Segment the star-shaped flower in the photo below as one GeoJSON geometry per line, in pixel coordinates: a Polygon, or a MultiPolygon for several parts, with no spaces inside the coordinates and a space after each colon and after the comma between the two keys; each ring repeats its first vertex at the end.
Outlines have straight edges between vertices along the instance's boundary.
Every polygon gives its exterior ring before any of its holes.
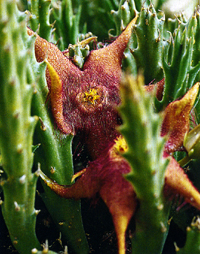
{"type": "MultiPolygon", "coordinates": [[[[107,205],[112,216],[118,240],[119,254],[125,254],[125,233],[130,220],[136,210],[138,202],[134,189],[134,187],[122,176],[132,171],[128,163],[120,154],[128,148],[125,141],[120,135],[119,137],[108,144],[109,150],[105,149],[95,161],[91,162],[87,168],[78,173],[73,177],[72,182],[76,177],[82,176],[71,187],[67,186],[62,186],[50,180],[41,172],[41,176],[50,188],[59,195],[65,198],[72,198],[76,199],[85,198],[92,198],[98,193],[107,205]]],[[[182,146],[184,137],[189,129],[189,115],[192,108],[198,92],[199,84],[197,84],[191,88],[181,100],[174,101],[168,105],[164,112],[164,116],[161,131],[161,136],[167,136],[167,140],[164,151],[163,156],[171,158],[165,174],[165,193],[167,197],[172,192],[179,194],[189,203],[199,209],[200,209],[200,195],[178,163],[170,154],[177,150],[182,146]]]]}
{"type": "MultiPolygon", "coordinates": [[[[117,135],[115,129],[119,122],[119,118],[116,107],[120,102],[119,95],[119,86],[122,72],[121,65],[124,51],[129,41],[134,23],[136,23],[137,15],[129,24],[119,37],[112,43],[106,47],[96,50],[91,51],[86,61],[81,69],[76,66],[54,45],[36,35],[35,48],[36,59],[39,62],[46,60],[47,64],[47,81],[50,93],[51,109],[58,128],[64,133],[69,134],[76,134],[80,129],[83,137],[84,135],[84,140],[88,145],[91,154],[96,157],[103,148],[117,135]]],[[[28,34],[33,36],[34,32],[27,28],[28,34]]]]}
{"type": "MultiPolygon", "coordinates": [[[[128,224],[136,209],[138,201],[133,187],[123,176],[123,174],[129,173],[131,169],[128,163],[119,153],[127,149],[126,143],[116,130],[119,118],[116,107],[120,102],[119,91],[119,87],[121,76],[121,63],[124,51],[131,35],[131,30],[136,21],[137,16],[127,27],[123,33],[112,43],[108,46],[104,48],[92,51],[86,61],[82,70],[76,66],[54,45],[36,35],[35,49],[36,57],[39,62],[45,60],[47,64],[47,81],[50,92],[51,107],[57,127],[63,132],[67,134],[71,133],[74,134],[80,131],[85,135],[85,141],[89,146],[91,153],[95,159],[88,167],[75,175],[72,180],[80,176],[76,183],[71,186],[62,186],[48,179],[41,171],[41,176],[50,188],[59,195],[65,198],[72,198],[77,199],[94,197],[98,192],[108,207],[112,216],[118,240],[119,254],[125,254],[125,234],[128,224]]],[[[161,136],[167,135],[167,140],[163,157],[170,157],[170,162],[165,174],[165,189],[171,190],[183,196],[187,202],[200,209],[200,194],[192,184],[183,170],[170,154],[182,146],[184,135],[188,132],[189,126],[189,114],[195,100],[199,85],[195,85],[181,100],[170,103],[166,109],[162,126],[161,136]]],[[[159,100],[162,96],[164,80],[158,84],[157,95],[159,100]]],[[[35,34],[29,29],[27,29],[29,35],[35,34]]],[[[148,86],[147,90],[151,90],[152,86],[148,86]]]]}

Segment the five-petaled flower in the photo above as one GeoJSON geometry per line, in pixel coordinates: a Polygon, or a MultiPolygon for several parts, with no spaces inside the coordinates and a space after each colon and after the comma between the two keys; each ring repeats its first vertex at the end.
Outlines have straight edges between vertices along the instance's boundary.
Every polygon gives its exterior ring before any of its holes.
{"type": "MultiPolygon", "coordinates": [[[[136,23],[137,15],[130,23],[120,36],[112,43],[108,46],[100,49],[91,51],[81,70],[76,66],[54,45],[36,35],[35,48],[36,59],[40,62],[45,60],[47,63],[47,82],[50,93],[51,109],[58,128],[64,133],[69,134],[75,134],[80,130],[93,158],[97,157],[100,151],[106,148],[107,144],[117,136],[115,129],[120,121],[116,108],[120,104],[119,93],[119,86],[122,73],[121,68],[123,53],[126,48],[130,38],[133,25],[136,23]]],[[[33,31],[27,28],[28,35],[34,35],[33,31]]]]}
{"type": "MultiPolygon", "coordinates": [[[[98,193],[107,205],[112,216],[118,241],[119,254],[125,254],[125,233],[129,223],[137,208],[138,202],[133,186],[125,179],[123,175],[129,173],[131,169],[128,163],[120,154],[127,149],[126,141],[120,136],[119,136],[108,145],[109,149],[105,149],[98,158],[89,164],[87,168],[83,170],[73,177],[72,181],[77,177],[82,176],[71,187],[67,186],[62,186],[50,180],[41,172],[41,176],[49,187],[59,195],[65,198],[72,198],[76,199],[85,198],[92,198],[98,193]]],[[[170,193],[180,194],[186,201],[200,210],[200,195],[176,160],[170,155],[181,147],[183,143],[184,135],[189,131],[189,115],[194,103],[198,90],[199,85],[197,83],[193,88],[189,90],[185,96],[180,100],[170,103],[164,112],[164,117],[161,130],[161,136],[165,135],[167,136],[167,140],[163,154],[164,158],[170,158],[170,161],[165,173],[165,194],[171,198],[170,193]],[[174,134],[174,129],[177,132],[174,134]]]]}
{"type": "MultiPolygon", "coordinates": [[[[116,126],[120,123],[120,119],[116,107],[120,103],[119,88],[121,77],[121,63],[124,51],[131,35],[131,30],[137,19],[136,17],[127,27],[123,33],[112,43],[107,47],[97,50],[92,51],[86,61],[82,70],[77,67],[54,46],[38,36],[36,36],[35,50],[37,61],[47,61],[47,81],[50,92],[51,104],[52,111],[58,128],[65,133],[76,133],[80,130],[84,136],[90,152],[93,157],[94,161],[90,162],[87,168],[77,174],[72,178],[81,177],[71,186],[62,186],[52,181],[41,172],[41,176],[49,187],[59,195],[65,198],[72,198],[76,199],[85,198],[93,198],[98,192],[108,207],[112,216],[118,240],[119,254],[125,254],[125,234],[128,224],[136,209],[138,202],[134,188],[123,176],[123,174],[129,173],[131,169],[128,162],[119,154],[127,149],[126,143],[117,131],[116,126]]],[[[187,176],[171,154],[182,146],[184,137],[189,129],[189,115],[192,108],[198,92],[199,85],[197,84],[190,89],[182,99],[170,103],[165,109],[160,136],[167,136],[167,140],[164,148],[163,157],[170,157],[170,162],[166,170],[165,177],[165,187],[184,197],[187,202],[200,209],[200,195],[187,176]]],[[[159,86],[157,96],[161,96],[161,90],[159,86]]],[[[34,33],[28,28],[28,34],[30,35],[34,33]]],[[[159,85],[163,85],[162,81],[159,85]]]]}

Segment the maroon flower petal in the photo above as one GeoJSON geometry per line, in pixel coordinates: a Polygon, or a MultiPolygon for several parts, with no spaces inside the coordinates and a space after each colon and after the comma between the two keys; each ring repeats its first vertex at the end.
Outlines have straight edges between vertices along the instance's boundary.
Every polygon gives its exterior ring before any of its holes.
{"type": "Polygon", "coordinates": [[[182,146],[185,134],[189,131],[189,115],[192,108],[194,104],[199,88],[199,83],[197,83],[185,94],[183,98],[170,103],[167,107],[164,112],[164,119],[162,125],[161,136],[167,136],[167,141],[165,146],[165,150],[168,154],[175,151],[182,146]]]}

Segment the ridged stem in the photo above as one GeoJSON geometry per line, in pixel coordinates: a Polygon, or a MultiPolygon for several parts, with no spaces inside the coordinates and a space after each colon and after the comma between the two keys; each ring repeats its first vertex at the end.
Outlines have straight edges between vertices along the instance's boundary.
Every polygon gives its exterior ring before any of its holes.
{"type": "Polygon", "coordinates": [[[37,212],[34,207],[35,200],[36,184],[38,176],[32,172],[33,157],[32,148],[32,144],[33,134],[38,117],[31,116],[31,101],[34,89],[33,84],[28,84],[26,73],[28,65],[30,67],[31,49],[25,47],[30,39],[26,36],[26,27],[23,15],[18,12],[15,1],[6,1],[0,0],[0,78],[1,76],[0,89],[1,98],[0,103],[0,147],[2,158],[2,164],[7,178],[1,181],[4,197],[4,201],[2,205],[2,212],[13,244],[18,251],[23,254],[31,253],[32,248],[41,248],[39,243],[35,234],[35,225],[37,212]]]}
{"type": "MultiPolygon", "coordinates": [[[[35,153],[35,164],[40,163],[41,165],[41,170],[52,179],[59,183],[59,184],[70,185],[73,172],[72,154],[71,145],[73,135],[64,135],[55,128],[57,128],[52,118],[47,100],[48,89],[46,84],[44,75],[41,75],[40,79],[38,80],[36,88],[37,92],[34,94],[33,101],[32,111],[40,117],[40,120],[37,125],[34,140],[36,144],[40,143],[41,144],[35,153]]],[[[79,253],[86,254],[89,252],[88,246],[82,222],[81,213],[80,201],[71,200],[67,200],[60,197],[44,185],[45,192],[42,197],[49,212],[56,224],[62,234],[62,238],[63,244],[68,246],[73,252],[79,254],[79,253]]],[[[38,70],[39,72],[44,74],[45,67],[45,63],[41,63],[38,70]]]]}
{"type": "Polygon", "coordinates": [[[122,155],[127,159],[131,166],[132,170],[126,177],[132,184],[139,202],[139,208],[136,217],[136,231],[132,240],[132,253],[136,254],[143,253],[147,254],[156,253],[161,253],[168,231],[168,226],[167,222],[168,218],[169,207],[163,195],[164,177],[165,171],[168,164],[167,160],[163,158],[163,151],[165,140],[160,137],[161,117],[153,111],[152,97],[143,90],[144,82],[142,77],[138,75],[138,80],[128,76],[124,80],[121,85],[122,104],[119,109],[123,120],[123,124],[120,130],[126,140],[128,147],[128,151],[122,155]]]}

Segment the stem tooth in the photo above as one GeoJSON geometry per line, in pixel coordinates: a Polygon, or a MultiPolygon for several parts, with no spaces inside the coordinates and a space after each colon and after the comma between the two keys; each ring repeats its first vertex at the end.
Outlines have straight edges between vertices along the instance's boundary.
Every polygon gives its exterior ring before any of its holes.
{"type": "Polygon", "coordinates": [[[48,240],[46,240],[44,246],[43,244],[43,249],[42,253],[44,254],[48,253],[49,248],[48,247],[48,240]]]}
{"type": "Polygon", "coordinates": [[[177,253],[180,249],[174,241],[175,250],[177,253]]]}
{"type": "Polygon", "coordinates": [[[41,166],[39,162],[38,164],[38,169],[34,172],[36,173],[34,173],[36,177],[39,177],[41,173],[41,166]]]}
{"type": "MultiPolygon", "coordinates": [[[[18,201],[14,201],[14,203],[15,211],[19,212],[20,211],[20,207],[18,203],[16,202],[18,201]]],[[[14,242],[13,241],[13,243],[14,243],[14,242]]]]}
{"type": "Polygon", "coordinates": [[[36,254],[38,252],[37,248],[35,248],[31,250],[31,252],[32,254],[36,254]]]}
{"type": "Polygon", "coordinates": [[[35,173],[34,173],[36,177],[39,177],[40,175],[41,170],[39,168],[36,172],[35,170],[35,173]]]}
{"type": "Polygon", "coordinates": [[[68,247],[66,246],[65,245],[64,254],[68,254],[68,247]]]}
{"type": "Polygon", "coordinates": [[[23,145],[22,144],[18,144],[17,147],[17,152],[18,154],[22,154],[23,150],[23,145]]]}
{"type": "Polygon", "coordinates": [[[7,181],[3,180],[0,180],[0,186],[2,187],[5,183],[7,181]]]}
{"type": "Polygon", "coordinates": [[[164,233],[168,230],[167,229],[163,222],[160,222],[161,226],[161,232],[164,233]]]}
{"type": "Polygon", "coordinates": [[[46,127],[41,117],[39,117],[39,119],[41,126],[40,128],[44,131],[46,131],[46,127]]]}
{"type": "Polygon", "coordinates": [[[18,242],[19,241],[15,240],[13,242],[14,245],[18,244],[18,242]]]}
{"type": "Polygon", "coordinates": [[[164,205],[162,204],[158,205],[157,208],[158,210],[162,210],[164,207],[164,205]]]}
{"type": "Polygon", "coordinates": [[[42,210],[35,210],[35,215],[38,215],[41,211],[42,210]]]}
{"type": "Polygon", "coordinates": [[[55,169],[55,168],[51,166],[51,171],[50,169],[51,174],[54,174],[56,170],[55,169]]]}
{"type": "Polygon", "coordinates": [[[26,175],[25,174],[19,178],[19,182],[22,184],[24,184],[26,179],[26,175]]]}

